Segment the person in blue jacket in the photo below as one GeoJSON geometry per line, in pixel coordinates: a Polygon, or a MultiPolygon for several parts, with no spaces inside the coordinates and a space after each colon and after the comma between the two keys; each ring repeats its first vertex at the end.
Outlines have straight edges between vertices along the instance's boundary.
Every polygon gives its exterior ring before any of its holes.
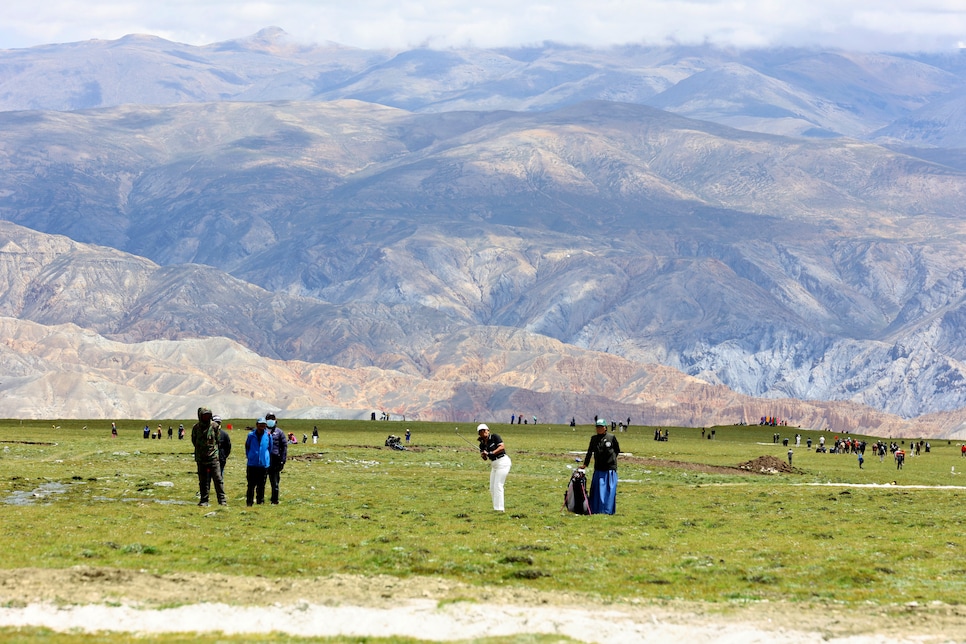
{"type": "Polygon", "coordinates": [[[247,461],[247,482],[246,505],[251,506],[255,503],[260,504],[264,503],[266,479],[271,462],[270,451],[270,440],[266,418],[259,418],[256,423],[256,427],[247,436],[245,446],[247,461]]]}

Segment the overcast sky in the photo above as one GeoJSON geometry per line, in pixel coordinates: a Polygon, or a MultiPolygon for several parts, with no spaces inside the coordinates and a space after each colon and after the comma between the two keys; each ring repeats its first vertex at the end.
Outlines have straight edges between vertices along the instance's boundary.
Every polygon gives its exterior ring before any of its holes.
{"type": "Polygon", "coordinates": [[[597,46],[626,43],[709,43],[745,47],[780,45],[809,45],[883,51],[949,51],[966,46],[966,0],[421,0],[3,0],[0,10],[0,50],[101,38],[115,39],[130,33],[149,34],[184,43],[199,45],[245,37],[267,26],[282,27],[295,41],[307,44],[333,42],[364,48],[406,48],[421,45],[439,47],[471,45],[481,47],[536,44],[546,41],[597,46]]]}

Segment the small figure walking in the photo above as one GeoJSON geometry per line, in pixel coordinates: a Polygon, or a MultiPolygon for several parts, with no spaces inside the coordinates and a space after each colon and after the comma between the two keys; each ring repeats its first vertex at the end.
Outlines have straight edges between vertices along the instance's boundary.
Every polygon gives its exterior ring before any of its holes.
{"type": "Polygon", "coordinates": [[[411,432],[409,428],[407,428],[405,434],[405,441],[407,445],[410,444],[411,434],[411,432]]]}
{"type": "Polygon", "coordinates": [[[789,448],[787,455],[788,461],[788,463],[791,467],[792,463],[793,455],[793,450],[789,448]]]}
{"type": "Polygon", "coordinates": [[[117,438],[118,436],[117,428],[115,422],[112,422],[111,425],[112,434],[112,438],[117,438]]]}
{"type": "Polygon", "coordinates": [[[863,469],[864,458],[862,452],[858,453],[858,464],[860,469],[863,469]]]}

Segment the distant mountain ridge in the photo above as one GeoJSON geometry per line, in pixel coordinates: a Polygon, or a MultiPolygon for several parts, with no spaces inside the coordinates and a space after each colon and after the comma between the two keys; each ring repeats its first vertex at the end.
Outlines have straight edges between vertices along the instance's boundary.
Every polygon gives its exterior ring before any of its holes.
{"type": "Polygon", "coordinates": [[[296,43],[281,29],[271,26],[250,37],[195,47],[137,34],[113,41],[95,40],[14,50],[0,50],[0,111],[31,110],[70,111],[132,104],[168,105],[185,103],[360,100],[422,113],[507,110],[546,111],[589,100],[649,105],[686,116],[755,131],[785,135],[892,140],[908,146],[966,147],[966,139],[957,122],[941,123],[924,115],[952,109],[961,113],[961,98],[966,88],[966,53],[919,55],[797,49],[728,50],[711,47],[626,45],[606,49],[546,43],[537,47],[474,49],[361,50],[330,43],[309,46],[296,43]],[[928,117],[933,126],[924,131],[913,124],[928,117]]]}
{"type": "MultiPolygon", "coordinates": [[[[425,374],[372,367],[349,368],[266,358],[224,337],[118,342],[72,324],[41,324],[0,315],[0,359],[6,373],[0,382],[0,416],[26,418],[188,418],[200,399],[230,418],[251,418],[271,409],[293,418],[367,418],[373,410],[388,413],[393,420],[420,419],[467,422],[525,413],[547,422],[567,422],[558,415],[569,408],[580,425],[590,423],[589,410],[605,410],[617,420],[630,419],[632,424],[703,425],[754,422],[760,414],[795,419],[797,426],[809,429],[863,430],[885,435],[966,435],[966,411],[921,417],[913,423],[860,405],[833,402],[753,399],[657,365],[640,365],[618,357],[579,349],[526,331],[497,327],[465,327],[426,346],[418,360],[428,368],[425,374]]],[[[141,306],[137,294],[165,309],[179,305],[153,295],[152,279],[126,279],[144,273],[167,271],[109,249],[89,246],[0,223],[0,234],[10,239],[0,251],[0,279],[4,300],[30,305],[30,294],[44,287],[34,282],[50,272],[43,262],[51,260],[55,266],[78,265],[71,255],[81,254],[134,289],[110,291],[136,309],[141,306]],[[16,270],[36,263],[34,275],[16,270]]],[[[226,297],[243,308],[250,308],[259,294],[234,281],[237,290],[226,297]]],[[[220,311],[222,302],[210,293],[200,293],[205,315],[220,311]]],[[[87,292],[64,288],[62,295],[73,294],[86,310],[107,304],[87,301],[87,292]]],[[[209,279],[196,282],[186,275],[179,282],[201,289],[218,271],[205,270],[209,279]]],[[[201,267],[171,267],[197,275],[201,267]]],[[[92,284],[89,292],[106,294],[98,284],[92,284]]],[[[172,331],[169,324],[157,327],[158,334],[172,331]]],[[[186,316],[175,315],[169,321],[184,321],[186,316]]]]}
{"type": "MultiPolygon", "coordinates": [[[[896,432],[914,426],[953,433],[966,400],[962,210],[966,179],[956,148],[957,85],[964,68],[954,60],[805,51],[722,52],[704,48],[594,50],[550,45],[532,50],[373,52],[292,44],[279,30],[199,49],[146,37],[0,52],[0,100],[48,102],[97,76],[97,109],[53,108],[0,112],[0,218],[20,225],[0,224],[0,315],[64,332],[70,323],[111,341],[135,344],[224,339],[253,352],[251,369],[293,369],[308,381],[285,375],[288,390],[248,384],[229,394],[215,386],[152,385],[151,395],[117,394],[118,405],[143,412],[185,405],[191,395],[221,396],[246,410],[269,402],[293,413],[338,409],[342,390],[344,413],[361,414],[369,405],[436,419],[531,413],[560,422],[598,405],[610,415],[692,424],[754,419],[772,404],[815,426],[829,421],[896,432]],[[146,104],[105,107],[103,95],[125,75],[136,75],[146,104]],[[545,378],[548,367],[571,353],[613,375],[545,378]],[[667,413],[654,396],[657,370],[675,382],[667,413]],[[35,71],[51,64],[71,80],[42,86],[35,71]],[[937,129],[914,120],[932,110],[948,115],[937,129]],[[317,73],[314,93],[305,96],[309,75],[317,73]]],[[[84,408],[107,414],[104,402],[84,408]]]]}

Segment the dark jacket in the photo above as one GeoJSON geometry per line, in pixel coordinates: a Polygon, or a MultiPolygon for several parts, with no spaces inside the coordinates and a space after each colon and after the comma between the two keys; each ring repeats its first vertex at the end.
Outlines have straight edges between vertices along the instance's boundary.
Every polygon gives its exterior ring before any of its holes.
{"type": "Polygon", "coordinates": [[[224,429],[220,429],[218,440],[218,457],[220,462],[224,463],[229,458],[232,448],[230,436],[224,429]]]}
{"type": "Polygon", "coordinates": [[[193,426],[191,434],[191,438],[194,449],[194,457],[195,461],[200,463],[213,461],[218,459],[217,426],[213,423],[200,421],[193,426]]]}
{"type": "Polygon", "coordinates": [[[491,432],[486,441],[480,440],[480,453],[484,452],[488,453],[488,458],[492,461],[504,457],[506,454],[506,450],[504,445],[504,451],[494,456],[492,452],[497,449],[503,440],[499,435],[491,432]]]}
{"type": "Polygon", "coordinates": [[[270,450],[273,467],[283,467],[287,460],[287,455],[288,437],[277,425],[269,432],[270,438],[270,450]]]}
{"type": "Polygon", "coordinates": [[[594,467],[595,471],[617,470],[617,457],[620,452],[619,444],[615,435],[608,432],[600,434],[596,434],[591,438],[587,453],[584,460],[584,464],[585,468],[593,457],[594,460],[594,467]]]}

